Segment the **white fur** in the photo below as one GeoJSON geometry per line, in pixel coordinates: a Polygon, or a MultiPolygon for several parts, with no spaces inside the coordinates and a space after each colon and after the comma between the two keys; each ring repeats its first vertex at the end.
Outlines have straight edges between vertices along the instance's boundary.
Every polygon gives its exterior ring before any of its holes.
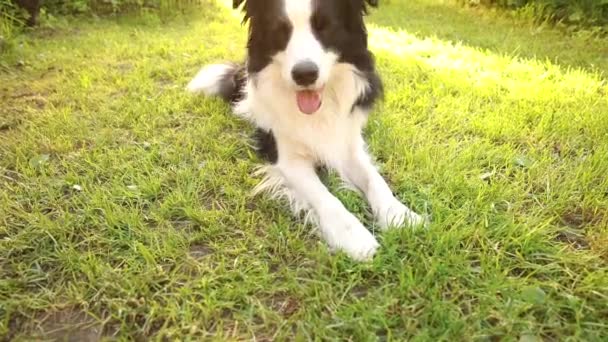
{"type": "MultiPolygon", "coordinates": [[[[294,211],[300,209],[312,209],[309,214],[319,226],[321,234],[333,250],[343,250],[354,259],[362,261],[370,259],[379,245],[373,236],[357,219],[352,213],[348,212],[341,202],[331,194],[321,182],[315,172],[313,163],[306,159],[281,157],[279,162],[274,166],[269,167],[266,181],[272,184],[279,184],[278,193],[286,196],[291,200],[292,206],[296,205],[294,211]],[[298,205],[303,206],[298,209],[298,205]]],[[[279,153],[286,152],[281,148],[279,153]]]]}
{"type": "Polygon", "coordinates": [[[218,95],[219,91],[220,91],[219,86],[221,79],[234,67],[226,64],[212,64],[214,65],[209,65],[202,68],[191,82],[187,85],[186,89],[192,93],[203,93],[209,96],[218,95]]]}
{"type": "Polygon", "coordinates": [[[246,97],[234,107],[237,114],[253,122],[256,126],[272,131],[276,139],[279,157],[277,164],[263,169],[266,175],[262,183],[256,188],[256,192],[267,191],[278,197],[287,199],[295,213],[304,212],[308,219],[318,224],[322,235],[332,249],[343,250],[355,260],[369,260],[378,248],[377,240],[363,226],[323,185],[314,171],[314,165],[320,163],[335,169],[346,180],[365,194],[382,229],[405,224],[419,224],[423,220],[395,198],[386,183],[373,165],[366,151],[361,133],[368,114],[360,110],[351,111],[352,104],[369,85],[357,73],[353,66],[346,64],[336,64],[333,68],[323,93],[323,103],[319,111],[312,115],[301,114],[296,104],[295,93],[287,84],[282,75],[280,62],[275,61],[250,80],[246,89],[246,97]]]}
{"type": "MultiPolygon", "coordinates": [[[[271,63],[258,73],[249,77],[244,93],[244,98],[234,106],[234,112],[262,129],[271,130],[275,138],[279,156],[276,164],[263,167],[259,172],[264,174],[264,179],[256,189],[256,193],[267,191],[277,198],[288,199],[294,213],[305,213],[307,219],[318,224],[321,234],[332,249],[344,251],[355,260],[369,260],[377,250],[379,244],[374,237],[361,223],[321,182],[314,170],[315,164],[323,164],[337,171],[343,179],[364,193],[382,230],[405,224],[417,225],[423,222],[420,217],[396,199],[386,183],[374,166],[365,148],[362,132],[368,113],[358,109],[353,111],[352,105],[370,86],[353,65],[338,62],[338,56],[330,51],[325,51],[313,34],[309,23],[312,10],[312,0],[285,0],[285,9],[293,27],[293,32],[286,50],[277,54],[271,63]],[[306,59],[313,61],[319,66],[320,76],[315,88],[323,87],[321,108],[315,113],[309,116],[300,112],[296,100],[296,87],[291,77],[291,70],[295,64],[306,59]]],[[[217,83],[227,71],[226,66],[217,65],[203,69],[188,88],[203,91],[208,94],[218,93],[217,83]]]]}
{"type": "Polygon", "coordinates": [[[338,56],[330,51],[326,51],[314,35],[310,23],[310,17],[312,16],[313,4],[311,0],[285,0],[285,12],[292,25],[292,34],[286,49],[275,57],[282,66],[282,73],[283,79],[290,81],[292,87],[299,88],[291,78],[291,73],[293,68],[296,64],[307,60],[316,64],[319,68],[319,76],[316,82],[312,87],[318,89],[325,85],[330,75],[332,67],[336,63],[338,56]]]}
{"type": "Polygon", "coordinates": [[[365,150],[363,139],[359,136],[358,141],[354,141],[354,148],[349,157],[344,163],[342,168],[338,169],[342,177],[347,181],[363,192],[371,206],[375,216],[381,229],[385,229],[405,225],[418,226],[426,223],[422,217],[412,211],[395,198],[388,185],[371,162],[371,158],[365,150]]]}

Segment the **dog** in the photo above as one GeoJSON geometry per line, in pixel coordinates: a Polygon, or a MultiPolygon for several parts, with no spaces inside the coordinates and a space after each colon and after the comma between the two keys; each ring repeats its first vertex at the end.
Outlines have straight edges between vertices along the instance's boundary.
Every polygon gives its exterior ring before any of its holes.
{"type": "Polygon", "coordinates": [[[227,63],[204,66],[186,88],[191,92],[220,97],[230,103],[235,114],[251,122],[256,128],[255,138],[258,153],[268,163],[261,168],[264,178],[253,192],[268,192],[276,197],[287,199],[295,215],[303,213],[317,225],[322,236],[332,250],[342,250],[355,260],[363,261],[372,259],[379,246],[375,237],[323,184],[316,173],[317,167],[321,166],[336,171],[344,181],[365,195],[380,228],[386,230],[392,227],[425,225],[426,220],[411,210],[397,199],[374,165],[367,151],[362,132],[372,107],[383,94],[383,86],[375,67],[374,57],[368,48],[368,37],[364,19],[370,8],[378,6],[378,0],[233,0],[233,8],[244,11],[243,24],[249,24],[246,64],[242,65],[227,63]]]}

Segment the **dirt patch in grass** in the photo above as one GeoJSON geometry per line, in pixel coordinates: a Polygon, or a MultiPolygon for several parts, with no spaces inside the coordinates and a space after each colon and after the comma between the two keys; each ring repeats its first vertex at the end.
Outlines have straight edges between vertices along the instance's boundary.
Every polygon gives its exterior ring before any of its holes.
{"type": "Polygon", "coordinates": [[[17,104],[13,105],[10,101],[3,97],[0,97],[0,101],[3,102],[2,108],[0,108],[0,134],[11,130],[16,128],[23,123],[25,118],[27,118],[27,115],[24,109],[24,106],[17,104]]]}
{"type": "Polygon", "coordinates": [[[283,317],[288,318],[292,316],[300,309],[301,305],[300,301],[292,295],[288,293],[284,292],[279,292],[272,295],[269,300],[269,307],[274,311],[278,313],[283,317]]]}
{"type": "Polygon", "coordinates": [[[210,247],[206,245],[202,244],[195,244],[191,245],[189,250],[189,254],[192,258],[196,260],[200,260],[213,253],[213,249],[210,247]]]}
{"type": "Polygon", "coordinates": [[[41,338],[60,341],[87,341],[92,342],[101,340],[103,331],[103,326],[94,318],[82,311],[75,309],[64,309],[62,310],[41,314],[38,318],[37,326],[33,329],[32,334],[33,337],[41,338]]]}
{"type": "Polygon", "coordinates": [[[584,228],[589,225],[594,225],[604,221],[605,217],[606,210],[593,209],[589,209],[578,207],[574,207],[573,209],[567,210],[560,215],[560,219],[563,224],[568,227],[573,228],[580,229],[584,228]]]}
{"type": "Polygon", "coordinates": [[[124,62],[122,63],[120,63],[114,66],[114,69],[118,71],[121,74],[125,74],[130,73],[133,69],[134,71],[134,67],[132,63],[128,63],[124,62]]]}
{"type": "Polygon", "coordinates": [[[358,299],[359,299],[363,298],[367,296],[370,289],[368,286],[362,285],[358,285],[354,287],[353,287],[351,291],[350,290],[351,295],[358,299]]]}
{"type": "MultiPolygon", "coordinates": [[[[0,183],[5,182],[12,184],[17,184],[21,185],[22,183],[20,182],[21,178],[22,178],[20,174],[14,171],[6,169],[0,166],[0,183]]],[[[1,132],[1,127],[0,130],[1,132]]]]}
{"type": "Polygon", "coordinates": [[[0,112],[0,133],[14,129],[18,127],[23,121],[20,117],[0,112]]]}
{"type": "Polygon", "coordinates": [[[586,228],[590,226],[595,226],[605,221],[606,218],[603,210],[582,208],[577,206],[565,211],[559,215],[560,222],[564,227],[557,234],[554,239],[559,242],[567,244],[577,250],[587,250],[591,249],[591,243],[588,234],[589,232],[586,228]]]}
{"type": "Polygon", "coordinates": [[[29,117],[29,113],[31,110],[38,111],[44,109],[48,102],[46,98],[48,94],[44,92],[35,91],[28,89],[20,89],[16,90],[11,88],[0,89],[0,102],[2,102],[2,106],[0,108],[0,133],[15,129],[25,122],[29,117]]]}
{"type": "Polygon", "coordinates": [[[575,249],[580,250],[586,250],[590,248],[590,245],[583,231],[576,231],[571,229],[567,229],[561,231],[556,235],[555,240],[569,245],[575,249]]]}

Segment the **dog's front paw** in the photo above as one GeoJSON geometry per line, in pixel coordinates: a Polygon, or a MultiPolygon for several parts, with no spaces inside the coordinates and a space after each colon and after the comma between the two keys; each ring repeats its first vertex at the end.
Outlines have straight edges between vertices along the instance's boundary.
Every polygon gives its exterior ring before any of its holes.
{"type": "Polygon", "coordinates": [[[396,199],[392,199],[376,213],[378,223],[382,230],[386,230],[392,227],[400,227],[405,225],[413,227],[426,227],[428,223],[427,219],[417,214],[396,199]]]}
{"type": "Polygon", "coordinates": [[[353,259],[359,261],[367,261],[372,259],[379,245],[374,237],[360,222],[355,216],[349,213],[337,214],[331,217],[325,218],[321,220],[321,228],[329,246],[334,250],[342,250],[346,253],[353,259]]]}

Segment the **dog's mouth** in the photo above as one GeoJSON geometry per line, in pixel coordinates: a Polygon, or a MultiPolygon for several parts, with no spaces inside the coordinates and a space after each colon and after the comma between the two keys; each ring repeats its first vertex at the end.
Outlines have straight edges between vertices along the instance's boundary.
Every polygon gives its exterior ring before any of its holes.
{"type": "Polygon", "coordinates": [[[299,110],[304,114],[311,115],[318,111],[322,104],[322,89],[315,89],[313,90],[309,89],[304,90],[300,90],[296,92],[296,98],[299,110]]]}

